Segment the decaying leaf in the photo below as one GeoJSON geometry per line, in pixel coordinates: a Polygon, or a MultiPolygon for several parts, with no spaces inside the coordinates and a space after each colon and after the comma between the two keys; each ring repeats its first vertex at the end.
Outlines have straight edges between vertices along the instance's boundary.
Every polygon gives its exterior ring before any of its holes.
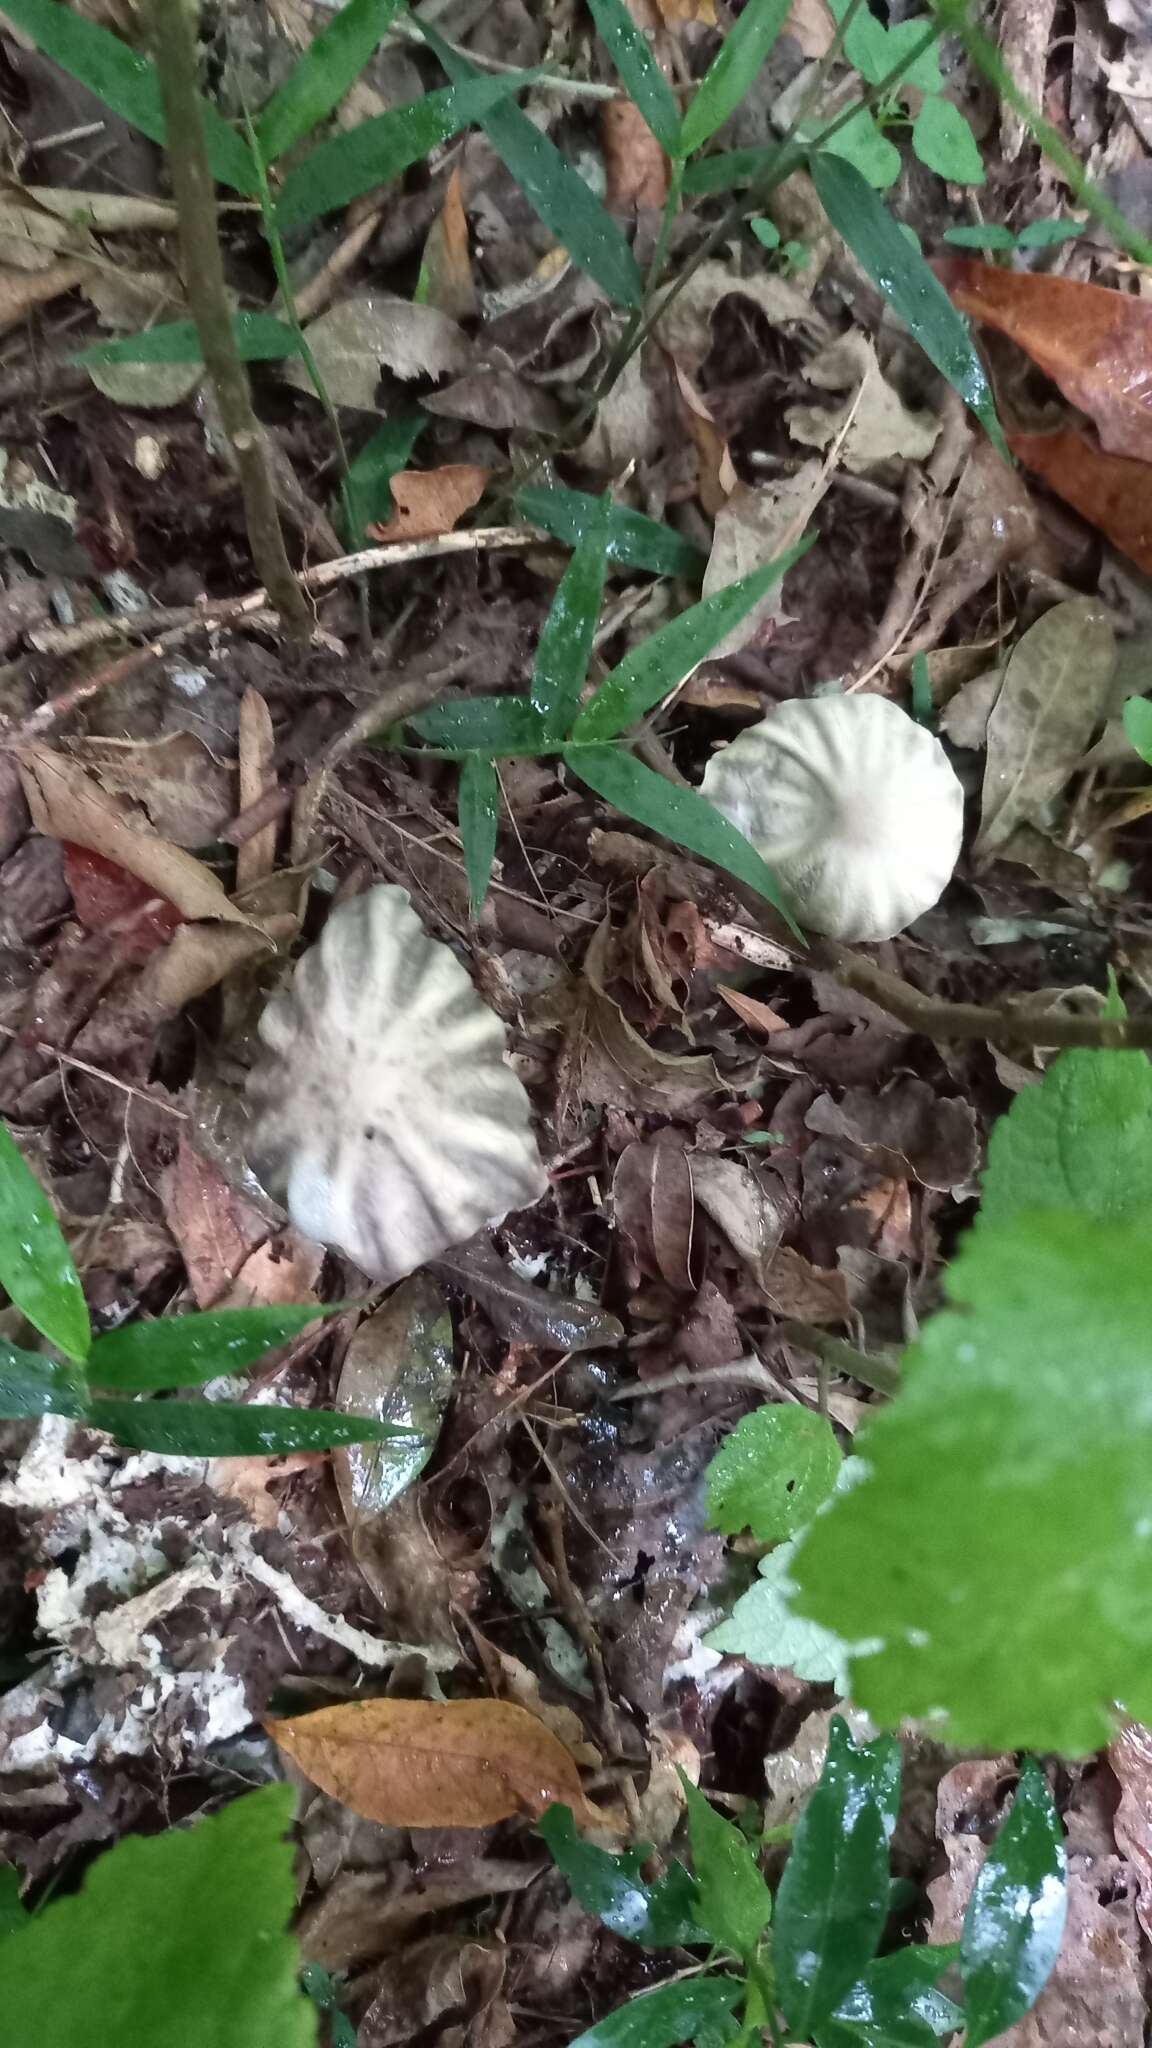
{"type": "Polygon", "coordinates": [[[796,286],[782,277],[763,271],[742,279],[723,263],[715,261],[701,263],[660,318],[659,334],[663,346],[694,376],[712,345],[712,318],[720,302],[734,294],[752,300],[772,327],[823,345],[832,339],[832,331],[796,286]]]}
{"type": "Polygon", "coordinates": [[[480,1302],[499,1334],[508,1340],[571,1353],[623,1344],[625,1333],[617,1318],[595,1304],[546,1290],[517,1275],[496,1250],[487,1235],[481,1234],[435,1261],[435,1269],[480,1302]]]}
{"type": "MultiPolygon", "coordinates": [[[[309,343],[333,404],[374,411],[377,389],[384,366],[404,382],[420,377],[435,380],[464,369],[469,359],[469,346],[456,322],[432,306],[418,305],[382,291],[349,297],[315,320],[307,330],[309,343]]],[[[285,359],[280,373],[299,389],[311,393],[312,385],[299,359],[285,359]]]]}
{"type": "Polygon", "coordinates": [[[97,777],[101,787],[116,796],[124,796],[141,805],[154,829],[176,845],[188,848],[212,844],[236,808],[234,770],[214,757],[202,741],[189,732],[173,732],[151,742],[104,738],[84,739],[72,743],[70,754],[97,777]]]}
{"type": "Polygon", "coordinates": [[[1105,536],[1147,575],[1152,575],[1152,464],[1105,452],[1083,434],[1067,429],[1053,433],[1015,434],[1008,438],[1013,453],[1021,463],[1105,536]]]}
{"type": "Polygon", "coordinates": [[[512,1703],[487,1699],[438,1702],[423,1700],[377,1699],[326,1708],[308,1715],[266,1724],[275,1741],[313,1782],[369,1820],[405,1827],[484,1827],[519,1813],[538,1817],[553,1801],[568,1804],[583,1825],[603,1824],[605,1816],[586,1800],[572,1754],[538,1718],[512,1703]]]}
{"type": "Polygon", "coordinates": [[[367,533],[378,542],[407,541],[433,537],[453,531],[465,514],[478,502],[486,487],[491,471],[479,465],[465,463],[449,465],[430,471],[400,471],[391,477],[390,487],[394,503],[394,516],[385,524],[370,524],[367,533]]]}
{"type": "Polygon", "coordinates": [[[1136,1912],[1145,1934],[1152,1939],[1152,1732],[1141,1722],[1127,1721],[1109,1747],[1108,1761],[1122,1791],[1114,1822],[1117,1845],[1129,1860],[1137,1874],[1136,1912]]]}
{"type": "Polygon", "coordinates": [[[36,829],[49,836],[84,846],[121,866],[150,885],[188,919],[218,919],[250,926],[253,922],[230,901],[223,886],[210,869],[133,817],[84,772],[84,768],[41,745],[22,746],[17,756],[21,779],[36,829]]]}
{"type": "Polygon", "coordinates": [[[1106,709],[1116,658],[1114,630],[1102,607],[1089,598],[1076,598],[1053,607],[1016,643],[986,729],[988,750],[982,797],[982,823],[974,852],[985,857],[1003,846],[1021,822],[1039,822],[1039,813],[1059,792],[1080,762],[1106,709]]]}
{"type": "Polygon", "coordinates": [[[580,465],[606,474],[624,469],[629,463],[653,460],[659,452],[663,441],[663,410],[646,351],[640,350],[629,359],[613,387],[598,407],[594,423],[586,438],[573,453],[580,465]]]}
{"type": "Polygon", "coordinates": [[[468,224],[463,198],[461,171],[458,164],[453,169],[445,190],[443,205],[429,233],[422,266],[423,302],[455,321],[467,320],[476,313],[477,293],[472,273],[468,224]]]}
{"type": "Polygon", "coordinates": [[[607,922],[596,932],[586,954],[580,996],[570,1020],[564,1057],[566,1091],[592,1102],[647,1109],[670,1115],[699,1106],[706,1096],[729,1086],[709,1055],[668,1055],[647,1044],[603,987],[612,933],[607,922]]]}
{"type": "MultiPolygon", "coordinates": [[[[813,457],[793,475],[762,485],[738,484],[717,514],[710,557],[703,579],[702,594],[705,598],[767,564],[797,541],[828,489],[828,478],[820,461],[813,457]]],[[[711,649],[710,661],[731,655],[763,637],[765,626],[783,615],[783,597],[778,583],[711,649]]]]}
{"type": "Polygon", "coordinates": [[[808,446],[828,449],[850,420],[839,454],[844,466],[857,474],[890,460],[921,461],[931,452],[939,433],[940,422],[931,412],[910,410],[882,374],[871,342],[855,329],[826,347],[804,367],[802,374],[817,390],[846,393],[842,402],[834,406],[794,405],[785,414],[792,438],[808,446]]]}
{"type": "Polygon", "coordinates": [[[0,328],[7,328],[23,320],[35,307],[46,304],[72,290],[90,275],[90,266],[81,259],[65,258],[35,270],[0,265],[0,328]]]}
{"type": "Polygon", "coordinates": [[[232,1188],[222,1174],[182,1133],[175,1161],[162,1178],[159,1188],[165,1219],[182,1253],[197,1309],[219,1305],[252,1252],[272,1234],[273,1227],[263,1212],[232,1188]]]}
{"type": "Polygon", "coordinates": [[[955,1192],[958,1199],[973,1191],[979,1158],[979,1142],[975,1110],[962,1098],[941,1098],[928,1084],[908,1075],[896,1079],[880,1092],[866,1088],[848,1089],[837,1102],[829,1094],[817,1098],[805,1116],[808,1129],[848,1141],[882,1170],[894,1176],[914,1177],[928,1188],[955,1192]]]}
{"type": "Polygon", "coordinates": [[[626,96],[605,102],[601,112],[600,131],[607,178],[606,204],[614,211],[662,207],[667,194],[669,173],[668,160],[640,111],[626,96]]]}
{"type": "Polygon", "coordinates": [[[690,1159],[692,1186],[697,1202],[720,1228],[759,1286],[770,1290],[780,1239],[787,1219],[757,1175],[739,1163],[714,1154],[694,1152],[690,1159]]]}
{"type": "Polygon", "coordinates": [[[612,1206],[615,1223],[630,1242],[642,1273],[680,1292],[694,1293],[699,1283],[698,1260],[693,1257],[693,1185],[689,1161],[682,1147],[674,1142],[635,1142],[625,1147],[617,1163],[612,1184],[612,1206]]]}
{"type": "Polygon", "coordinates": [[[338,1448],[333,1453],[334,1470],[346,1517],[353,1528],[366,1517],[380,1515],[417,1477],[433,1451],[443,1415],[455,1383],[452,1325],[447,1300],[427,1274],[416,1274],[396,1288],[385,1304],[359,1326],[346,1352],[334,1405],[339,1412],[365,1415],[412,1432],[411,1436],[338,1448]]]}

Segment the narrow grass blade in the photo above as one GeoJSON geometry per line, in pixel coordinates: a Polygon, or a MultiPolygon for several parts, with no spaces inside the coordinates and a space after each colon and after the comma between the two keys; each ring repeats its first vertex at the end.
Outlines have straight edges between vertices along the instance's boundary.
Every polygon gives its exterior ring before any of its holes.
{"type": "Polygon", "coordinates": [[[164,1390],[201,1384],[220,1375],[241,1373],[272,1349],[331,1311],[316,1304],[294,1306],[210,1311],[126,1325],[94,1340],[88,1359],[89,1378],[95,1386],[134,1392],[164,1390]]]}
{"type": "Polygon", "coordinates": [[[612,739],[636,723],[684,679],[811,546],[815,537],[807,536],[786,553],[754,573],[722,589],[680,615],[629,652],[600,685],[593,698],[583,707],[572,729],[572,738],[583,743],[612,739]]]}
{"type": "Polygon", "coordinates": [[[967,325],[921,253],[857,170],[839,157],[816,150],[810,159],[811,176],[826,214],[849,248],[905,323],[931,362],[945,376],[979,419],[999,453],[1010,460],[987,377],[967,325]]]}
{"type": "Polygon", "coordinates": [[[277,205],[277,223],[282,230],[297,228],[349,202],[374,187],[386,184],[461,129],[483,118],[524,82],[518,73],[495,78],[483,78],[430,93],[420,100],[371,119],[321,144],[305,161],[287,174],[277,205]]]}
{"type": "Polygon", "coordinates": [[[87,1385],[82,1370],[71,1362],[65,1363],[39,1353],[29,1352],[0,1339],[0,1419],[19,1420],[53,1413],[81,1419],[87,1408],[87,1385]]]}
{"type": "MultiPolygon", "coordinates": [[[[638,308],[643,298],[643,279],[630,246],[620,228],[572,164],[518,107],[508,102],[477,116],[489,139],[536,213],[563,245],[574,262],[589,273],[615,303],[638,308]]],[[[479,75],[468,61],[450,47],[429,23],[419,20],[421,32],[450,77],[461,80],[479,75]]]]}
{"type": "Polygon", "coordinates": [[[419,410],[384,422],[364,445],[350,465],[344,494],[353,527],[345,536],[350,549],[362,545],[366,526],[372,522],[386,522],[393,512],[391,478],[407,466],[416,442],[428,421],[428,416],[419,410]]]}
{"type": "Polygon", "coordinates": [[[90,1322],[79,1276],[49,1199],[20,1152],[6,1126],[0,1123],[0,1283],[21,1313],[43,1336],[73,1359],[84,1360],[91,1344],[90,1322]]]}
{"type": "Polygon", "coordinates": [[[369,61],[398,11],[400,0],[349,0],[306,49],[289,78],[266,105],[255,122],[256,138],[265,163],[270,165],[336,109],[369,61]]]}
{"type": "Polygon", "coordinates": [[[780,156],[780,148],[772,146],[720,152],[698,159],[686,167],[683,186],[685,196],[699,196],[728,191],[758,181],[775,168],[780,156]]]}
{"type": "MultiPolygon", "coordinates": [[[[202,361],[202,352],[196,324],[190,320],[162,324],[141,333],[83,349],[69,360],[78,366],[124,363],[178,363],[202,361]]],[[[267,313],[252,312],[233,315],[232,330],[242,361],[273,360],[299,354],[299,337],[288,324],[267,313]]]]}
{"type": "Polygon", "coordinates": [[[588,0],[589,8],[601,37],[608,49],[627,93],[668,155],[674,157],[679,151],[680,116],[676,100],[647,40],[636,24],[623,0],[588,0]]]}
{"type": "MultiPolygon", "coordinates": [[[[608,514],[607,559],[664,575],[685,577],[699,582],[708,560],[703,552],[669,526],[629,508],[612,503],[608,514]]],[[[592,521],[597,517],[600,499],[592,494],[567,489],[529,486],[515,492],[515,503],[525,519],[570,545],[576,546],[592,521]]]]}
{"type": "MultiPolygon", "coordinates": [[[[151,61],[113,33],[57,0],[5,0],[4,16],[32,39],[38,49],[90,90],[115,113],[156,143],[165,142],[165,125],[158,77],[151,61]]],[[[200,102],[210,162],[215,178],[246,194],[254,190],[258,181],[248,145],[208,101],[200,102]]]]}
{"type": "Polygon", "coordinates": [[[747,94],[782,29],[792,0],[748,0],[686,111],[681,127],[679,149],[684,157],[693,153],[727,120],[747,94]]]}
{"type": "Polygon", "coordinates": [[[566,748],[563,758],[570,771],[626,815],[729,872],[772,903],[799,939],[803,937],[786,904],[776,877],[749,841],[695,790],[675,786],[618,747],[577,745],[566,748]]]}
{"type": "Polygon", "coordinates": [[[97,1398],[90,1401],[85,1418],[93,1428],[105,1431],[123,1446],[165,1455],[216,1456],[282,1455],[296,1450],[317,1450],[364,1441],[379,1441],[409,1433],[364,1417],[321,1410],[306,1410],[258,1405],[97,1398]]]}
{"type": "Polygon", "coordinates": [[[538,643],[530,696],[549,733],[557,737],[566,734],[577,711],[587,675],[602,604],[606,570],[610,502],[606,496],[599,501],[596,515],[588,522],[557,589],[538,643]]]}
{"type": "Polygon", "coordinates": [[[490,884],[496,845],[499,805],[499,785],[494,761],[479,753],[470,753],[462,762],[458,794],[458,820],[463,846],[470,898],[470,914],[474,921],[479,918],[490,884]]]}
{"type": "Polygon", "coordinates": [[[464,753],[476,750],[494,756],[530,755],[555,749],[539,711],[526,696],[474,699],[432,708],[407,721],[420,738],[438,749],[464,753]]]}

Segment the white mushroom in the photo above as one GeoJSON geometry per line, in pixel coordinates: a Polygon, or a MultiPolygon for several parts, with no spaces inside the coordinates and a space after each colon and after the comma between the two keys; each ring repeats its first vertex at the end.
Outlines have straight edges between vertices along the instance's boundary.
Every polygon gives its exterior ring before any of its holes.
{"type": "Polygon", "coordinates": [[[333,911],[319,942],[300,959],[290,987],[268,1005],[258,1029],[269,1050],[248,1080],[255,1114],[250,1146],[254,1166],[270,1188],[285,1200],[293,1224],[306,1235],[341,1250],[376,1281],[391,1283],[540,1195],[548,1184],[531,1129],[529,1097],[504,1060],[505,1036],[500,1021],[475,992],[464,968],[449,948],[428,936],[402,888],[379,885],[333,911]]]}
{"type": "Polygon", "coordinates": [[[938,902],[954,870],[963,838],[963,790],[938,740],[894,703],[873,693],[788,702],[742,733],[707,764],[702,792],[752,843],[775,872],[802,927],[843,940],[881,940],[899,932],[938,902]]]}

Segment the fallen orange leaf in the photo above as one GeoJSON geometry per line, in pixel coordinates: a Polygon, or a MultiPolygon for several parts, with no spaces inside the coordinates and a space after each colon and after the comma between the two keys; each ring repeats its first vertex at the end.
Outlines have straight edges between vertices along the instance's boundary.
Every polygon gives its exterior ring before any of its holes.
{"type": "Polygon", "coordinates": [[[934,266],[957,308],[1009,335],[1050,376],[1067,398],[1095,421],[1106,452],[1152,461],[1152,303],[1114,290],[1055,276],[1013,272],[972,259],[949,257],[938,260],[934,266]]]}
{"type": "Polygon", "coordinates": [[[601,114],[601,139],[606,175],[606,202],[610,209],[620,210],[663,207],[667,195],[669,175],[668,159],[637,107],[626,97],[621,96],[604,103],[601,114]]]}
{"type": "Polygon", "coordinates": [[[743,1022],[751,1028],[770,1035],[790,1028],[783,1017],[769,1005],[750,997],[741,991],[722,985],[717,985],[717,992],[743,1022]]]}
{"type": "Polygon", "coordinates": [[[390,479],[395,515],[385,524],[368,525],[369,537],[381,542],[408,541],[436,537],[454,530],[460,519],[478,502],[486,486],[490,472],[487,468],[472,464],[456,464],[429,471],[400,471],[390,479]]]}
{"type": "Polygon", "coordinates": [[[397,1699],[377,1699],[325,1708],[308,1715],[266,1724],[275,1741],[317,1785],[361,1816],[387,1825],[417,1827],[486,1826],[519,1813],[538,1817],[553,1801],[567,1804],[584,1824],[602,1824],[605,1817],[585,1799],[573,1755],[540,1719],[517,1705],[489,1699],[443,1703],[397,1699]]]}
{"type": "Polygon", "coordinates": [[[1152,575],[1152,465],[1105,452],[1080,433],[1064,430],[1045,434],[1017,434],[1009,436],[1009,446],[1019,461],[1102,533],[1146,574],[1152,575]]]}
{"type": "Polygon", "coordinates": [[[472,272],[467,217],[464,204],[460,168],[455,167],[448,182],[441,211],[430,232],[424,253],[424,272],[427,288],[427,303],[456,320],[468,319],[476,312],[477,295],[472,272]]]}

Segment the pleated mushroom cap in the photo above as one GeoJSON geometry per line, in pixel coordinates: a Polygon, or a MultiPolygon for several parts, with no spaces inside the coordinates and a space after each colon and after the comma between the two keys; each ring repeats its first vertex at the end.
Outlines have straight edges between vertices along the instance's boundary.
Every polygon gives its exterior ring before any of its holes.
{"type": "Polygon", "coordinates": [[[898,933],[937,903],[954,871],[962,843],[964,792],[938,740],[889,699],[862,693],[788,702],[742,734],[710,760],[701,783],[705,797],[744,833],[775,872],[802,927],[842,940],[882,940],[898,933]]]}
{"type": "Polygon", "coordinates": [[[401,887],[377,886],[334,910],[318,943],[299,960],[290,987],[271,1001],[257,1027],[267,1049],[248,1081],[253,1120],[249,1151],[255,1169],[303,1234],[340,1250],[380,1284],[395,1282],[508,1212],[534,1203],[548,1184],[532,1131],[528,1095],[504,1061],[505,1028],[475,991],[464,967],[448,947],[429,937],[401,887]]]}

